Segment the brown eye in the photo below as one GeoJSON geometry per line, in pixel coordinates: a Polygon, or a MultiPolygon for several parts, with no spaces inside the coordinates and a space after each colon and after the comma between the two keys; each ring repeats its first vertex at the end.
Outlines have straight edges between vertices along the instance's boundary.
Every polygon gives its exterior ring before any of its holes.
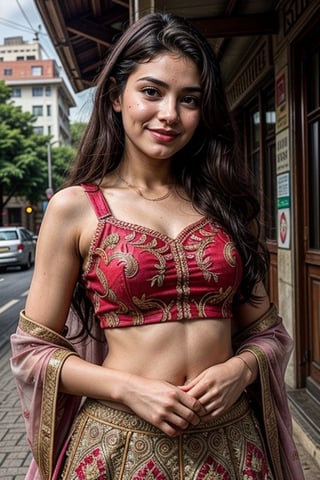
{"type": "Polygon", "coordinates": [[[158,90],[153,87],[147,87],[142,90],[144,94],[148,97],[153,98],[160,96],[160,92],[159,94],[158,90]]]}
{"type": "Polygon", "coordinates": [[[182,102],[190,106],[198,107],[200,104],[200,99],[198,97],[190,96],[191,95],[183,97],[182,102]]]}

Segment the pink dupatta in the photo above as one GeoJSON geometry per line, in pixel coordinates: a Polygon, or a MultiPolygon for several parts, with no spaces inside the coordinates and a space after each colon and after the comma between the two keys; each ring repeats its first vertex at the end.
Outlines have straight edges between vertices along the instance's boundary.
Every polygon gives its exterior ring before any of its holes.
{"type": "MultiPolygon", "coordinates": [[[[78,355],[96,364],[101,364],[107,353],[107,345],[88,337],[77,343],[72,342],[64,337],[30,320],[21,313],[17,331],[11,338],[12,350],[11,367],[16,380],[26,426],[28,442],[34,457],[25,480],[58,480],[61,466],[64,458],[71,426],[81,404],[82,398],[58,392],[59,376],[64,361],[70,355],[78,355]]],[[[236,354],[247,349],[256,356],[259,367],[259,380],[247,389],[254,407],[264,430],[265,438],[276,480],[300,480],[304,478],[297,451],[292,436],[292,427],[284,381],[285,372],[292,348],[292,341],[273,305],[266,314],[252,325],[234,337],[234,347],[236,354]]],[[[78,327],[78,317],[71,311],[67,323],[70,329],[70,336],[78,327]]],[[[96,325],[94,336],[104,335],[96,325]]]]}
{"type": "Polygon", "coordinates": [[[252,400],[253,406],[264,430],[266,441],[276,480],[302,480],[304,476],[299,457],[292,435],[292,421],[287,398],[284,376],[292,350],[293,342],[283,324],[282,318],[278,315],[276,307],[272,305],[268,312],[253,324],[235,336],[234,341],[234,347],[237,354],[243,351],[249,351],[255,355],[259,368],[259,380],[248,388],[248,393],[252,400]]]}
{"type": "MultiPolygon", "coordinates": [[[[55,480],[59,478],[59,474],[68,442],[68,437],[73,420],[82,402],[82,398],[58,392],[60,372],[64,362],[70,355],[77,355],[93,363],[101,364],[107,353],[107,347],[102,329],[95,327],[93,334],[97,340],[88,336],[69,341],[63,336],[29,319],[21,311],[17,332],[11,336],[12,355],[11,360],[11,368],[16,381],[26,427],[27,438],[33,457],[25,480],[55,480]]],[[[79,328],[79,319],[74,312],[70,311],[67,322],[68,332],[68,337],[73,337],[79,328]]]]}

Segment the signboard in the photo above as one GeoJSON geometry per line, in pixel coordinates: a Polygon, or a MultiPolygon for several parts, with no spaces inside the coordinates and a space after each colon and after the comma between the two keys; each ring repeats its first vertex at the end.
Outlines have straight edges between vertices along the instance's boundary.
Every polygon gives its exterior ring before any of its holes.
{"type": "Polygon", "coordinates": [[[278,247],[288,249],[290,248],[291,225],[290,218],[291,213],[290,212],[291,203],[290,188],[290,173],[288,172],[277,176],[277,185],[278,219],[277,229],[278,233],[278,247]]]}
{"type": "Polygon", "coordinates": [[[285,208],[283,209],[279,209],[278,212],[278,247],[280,248],[289,249],[290,247],[290,232],[291,228],[290,221],[290,210],[289,208],[285,208]]]}
{"type": "Polygon", "coordinates": [[[287,128],[281,132],[276,135],[276,169],[278,174],[289,171],[290,169],[289,145],[289,129],[287,128]]]}
{"type": "Polygon", "coordinates": [[[288,84],[287,86],[288,80],[288,74],[287,67],[283,68],[278,74],[276,78],[275,85],[275,96],[276,118],[276,131],[278,132],[288,127],[288,84]]]}

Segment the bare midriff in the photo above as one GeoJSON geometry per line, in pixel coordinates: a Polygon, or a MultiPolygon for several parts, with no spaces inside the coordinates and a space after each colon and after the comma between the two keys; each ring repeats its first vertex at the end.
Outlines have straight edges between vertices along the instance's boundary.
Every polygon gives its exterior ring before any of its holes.
{"type": "MultiPolygon", "coordinates": [[[[153,379],[163,380],[175,385],[184,385],[209,367],[223,362],[232,356],[231,333],[231,321],[227,319],[203,319],[199,320],[191,320],[122,328],[110,329],[106,331],[109,352],[102,366],[153,379]]],[[[124,405],[111,402],[102,402],[113,407],[128,410],[124,405]]]]}

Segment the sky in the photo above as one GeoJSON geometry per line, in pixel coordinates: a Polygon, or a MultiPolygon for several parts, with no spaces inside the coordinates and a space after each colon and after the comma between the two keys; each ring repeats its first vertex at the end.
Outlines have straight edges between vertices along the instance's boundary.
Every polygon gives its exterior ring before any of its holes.
{"type": "Polygon", "coordinates": [[[55,59],[58,65],[61,69],[62,75],[78,107],[70,108],[70,118],[71,122],[86,122],[90,113],[91,105],[91,95],[90,90],[75,94],[62,68],[61,62],[54,48],[43,24],[42,20],[33,0],[0,0],[1,4],[0,9],[0,44],[4,44],[4,38],[14,36],[23,36],[24,41],[31,42],[35,39],[35,34],[38,33],[39,40],[42,47],[44,58],[55,59]]]}

